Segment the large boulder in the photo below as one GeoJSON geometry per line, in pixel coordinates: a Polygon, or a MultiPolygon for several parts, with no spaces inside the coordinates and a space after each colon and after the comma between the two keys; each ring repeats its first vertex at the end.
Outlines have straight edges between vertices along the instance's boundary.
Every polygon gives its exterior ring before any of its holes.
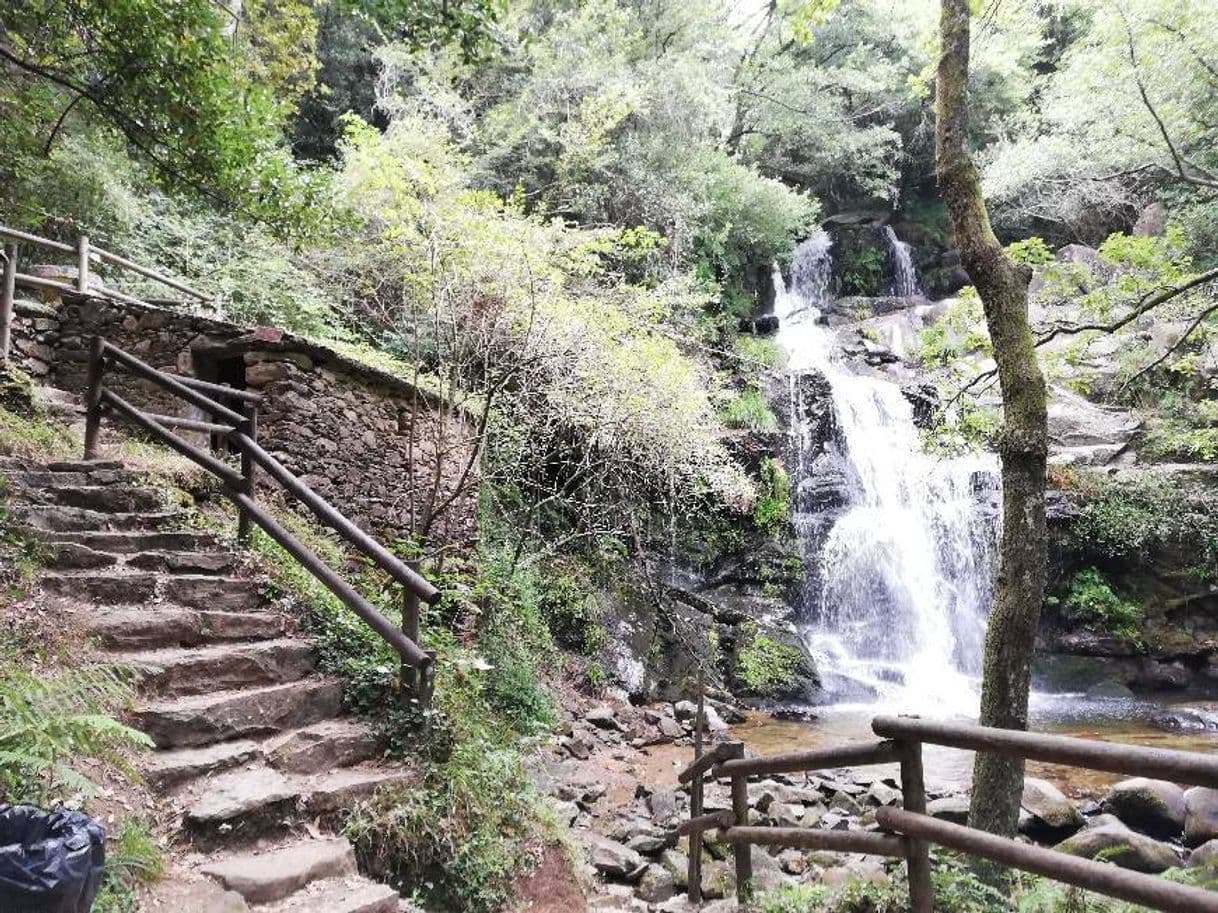
{"type": "Polygon", "coordinates": [[[1184,828],[1185,842],[1190,846],[1198,846],[1208,841],[1218,838],[1218,790],[1205,787],[1193,787],[1184,792],[1186,814],[1184,828]]]}
{"type": "Polygon", "coordinates": [[[633,882],[642,876],[647,867],[647,863],[638,852],[617,842],[589,832],[584,838],[590,843],[590,860],[593,867],[608,879],[633,882]]]}
{"type": "Polygon", "coordinates": [[[967,795],[954,795],[932,800],[927,805],[927,813],[932,817],[956,824],[966,825],[971,801],[967,795]]]}
{"type": "Polygon", "coordinates": [[[1179,865],[1179,857],[1173,848],[1122,826],[1106,825],[1099,827],[1084,829],[1056,846],[1057,850],[1076,856],[1092,859],[1102,855],[1105,860],[1127,869],[1150,874],[1156,874],[1179,865]]]}
{"type": "Polygon", "coordinates": [[[1178,786],[1167,781],[1137,778],[1119,782],[1110,791],[1103,804],[1104,809],[1114,815],[1131,828],[1154,837],[1163,838],[1178,837],[1184,830],[1186,816],[1184,791],[1178,786]]]}
{"type": "Polygon", "coordinates": [[[1083,826],[1084,818],[1071,801],[1048,781],[1030,777],[1025,779],[1021,803],[1021,807],[1028,812],[1028,817],[1021,822],[1021,830],[1035,839],[1046,840],[1059,840],[1073,833],[1083,826]]]}

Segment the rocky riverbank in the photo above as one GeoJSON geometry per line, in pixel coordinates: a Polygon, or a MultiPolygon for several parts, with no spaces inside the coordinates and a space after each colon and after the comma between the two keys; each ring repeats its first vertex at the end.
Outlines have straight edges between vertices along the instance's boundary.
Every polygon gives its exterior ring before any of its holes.
{"type": "MultiPolygon", "coordinates": [[[[676,836],[677,824],[689,817],[689,789],[678,783],[677,773],[692,760],[693,705],[687,701],[639,708],[623,702],[608,701],[572,710],[556,741],[536,758],[535,777],[572,844],[587,910],[672,913],[692,909],[687,896],[688,838],[676,836]]],[[[1019,827],[1021,839],[1085,858],[1100,858],[1127,869],[1155,874],[1177,867],[1204,868],[1218,874],[1218,790],[1180,787],[1163,781],[1132,779],[1112,785],[1096,795],[1072,799],[1047,780],[1028,777],[1025,786],[1019,827]]],[[[748,784],[750,824],[844,830],[874,830],[877,808],[901,805],[898,770],[894,765],[755,779],[748,784]]],[[[756,890],[765,892],[796,884],[843,885],[855,880],[870,881],[904,877],[899,866],[859,854],[757,849],[753,851],[756,890]]],[[[733,906],[734,876],[730,847],[706,832],[701,889],[706,903],[733,906]]],[[[930,788],[928,812],[938,818],[963,824],[968,810],[967,790],[930,788]]],[[[708,707],[708,744],[736,736],[725,717],[736,718],[730,706],[708,707]]],[[[726,783],[707,783],[703,805],[707,813],[732,807],[726,783]]]]}

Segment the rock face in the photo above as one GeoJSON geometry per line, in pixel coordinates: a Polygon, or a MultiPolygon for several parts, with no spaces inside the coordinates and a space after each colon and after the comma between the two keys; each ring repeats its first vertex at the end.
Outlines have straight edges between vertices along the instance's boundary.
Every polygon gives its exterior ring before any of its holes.
{"type": "Polygon", "coordinates": [[[1185,792],[1174,784],[1164,781],[1137,778],[1121,782],[1114,786],[1103,803],[1104,809],[1114,815],[1131,828],[1154,837],[1163,838],[1177,837],[1183,832],[1186,818],[1185,792]]]}

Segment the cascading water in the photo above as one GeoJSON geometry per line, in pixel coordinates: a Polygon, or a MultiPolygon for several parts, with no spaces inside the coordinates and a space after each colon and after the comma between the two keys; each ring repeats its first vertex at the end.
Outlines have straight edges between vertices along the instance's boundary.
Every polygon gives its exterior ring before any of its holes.
{"type": "Polygon", "coordinates": [[[923,451],[910,404],[897,385],[877,376],[853,373],[836,357],[833,333],[818,321],[827,300],[832,241],[822,231],[799,246],[792,261],[790,289],[775,266],[776,312],[780,319],[778,342],[787,352],[791,395],[792,475],[797,487],[794,520],[806,561],[815,569],[804,599],[805,638],[827,674],[829,699],[846,700],[864,698],[916,710],[973,709],[973,679],[979,671],[986,613],[990,602],[995,522],[979,503],[998,488],[996,461],[988,455],[956,459],[936,459],[923,451]],[[803,392],[808,374],[822,375],[831,393],[834,431],[828,443],[810,426],[803,392]],[[827,457],[839,468],[842,503],[830,510],[806,495],[821,484],[815,476],[827,457]]]}
{"type": "Polygon", "coordinates": [[[923,297],[924,293],[920,288],[912,257],[910,245],[900,240],[891,226],[884,226],[884,232],[889,244],[893,266],[893,278],[892,293],[899,297],[923,297]]]}

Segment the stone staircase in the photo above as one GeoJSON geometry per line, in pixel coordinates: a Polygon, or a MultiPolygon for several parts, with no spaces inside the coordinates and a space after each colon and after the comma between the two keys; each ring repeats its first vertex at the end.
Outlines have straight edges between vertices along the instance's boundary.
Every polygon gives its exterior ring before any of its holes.
{"type": "MultiPolygon", "coordinates": [[[[158,749],[142,763],[145,780],[156,797],[160,822],[170,822],[187,865],[181,881],[210,879],[232,893],[221,908],[310,913],[389,913],[403,908],[395,891],[358,875],[351,847],[344,839],[318,837],[340,812],[381,785],[411,780],[409,769],[377,762],[378,744],[364,724],[341,715],[341,684],[319,673],[311,646],[265,598],[261,581],[247,570],[245,559],[210,535],[188,527],[184,513],[165,508],[162,495],[116,462],[104,461],[42,464],[0,459],[0,473],[10,485],[9,510],[46,548],[41,585],[48,611],[96,641],[105,659],[135,667],[141,677],[131,722],[152,737],[158,749]]],[[[187,903],[187,913],[204,913],[187,903]]]]}

